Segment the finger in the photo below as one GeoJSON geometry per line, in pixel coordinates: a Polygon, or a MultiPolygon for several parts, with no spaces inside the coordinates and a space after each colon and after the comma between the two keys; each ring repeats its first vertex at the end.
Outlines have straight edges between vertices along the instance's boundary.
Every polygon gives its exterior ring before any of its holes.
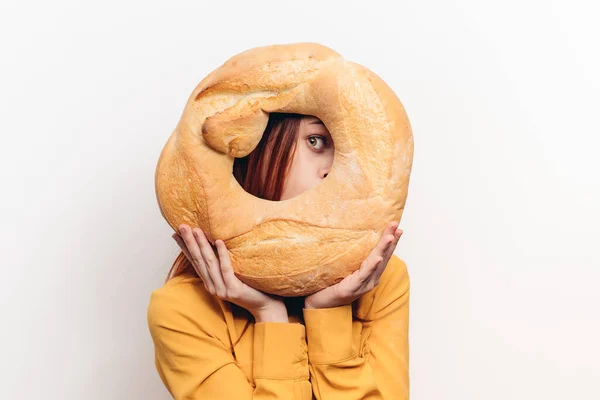
{"type": "Polygon", "coordinates": [[[223,279],[220,268],[220,262],[208,240],[201,229],[195,228],[192,233],[197,240],[204,259],[207,261],[209,274],[215,286],[216,294],[220,297],[224,297],[226,293],[225,285],[223,279]]]}
{"type": "Polygon", "coordinates": [[[176,242],[189,261],[191,261],[191,256],[183,239],[178,233],[173,233],[172,237],[176,242]]]}
{"type": "Polygon", "coordinates": [[[364,286],[370,286],[370,288],[372,288],[378,285],[380,278],[381,275],[387,264],[387,260],[384,258],[379,261],[378,262],[373,272],[364,283],[364,286]]]}
{"type": "Polygon", "coordinates": [[[402,232],[398,227],[398,222],[391,222],[386,228],[376,248],[370,253],[368,258],[371,258],[371,262],[377,264],[375,267],[367,269],[370,273],[365,279],[364,281],[375,279],[378,280],[386,266],[394,251],[402,232]]]}
{"type": "Polygon", "coordinates": [[[374,262],[371,262],[371,267],[362,272],[359,270],[355,271],[357,272],[356,279],[350,281],[350,291],[355,294],[363,294],[368,291],[375,286],[372,282],[373,282],[373,273],[381,263],[384,260],[380,257],[377,257],[374,262]]]}
{"type": "Polygon", "coordinates": [[[183,238],[191,256],[190,262],[191,261],[197,273],[201,276],[208,291],[214,294],[215,286],[208,272],[207,264],[203,257],[201,250],[189,226],[182,224],[180,227],[180,233],[183,238]]]}
{"type": "Polygon", "coordinates": [[[235,274],[230,259],[228,250],[225,244],[222,240],[217,240],[215,244],[217,248],[220,261],[222,275],[226,288],[232,288],[239,283],[239,279],[235,274]]]}
{"type": "Polygon", "coordinates": [[[398,232],[402,230],[398,227],[398,222],[394,221],[395,222],[390,222],[387,227],[383,234],[381,235],[381,239],[389,237],[391,240],[390,242],[386,242],[385,246],[386,248],[392,244],[398,237],[398,232]]]}
{"type": "Polygon", "coordinates": [[[367,257],[363,262],[358,270],[356,271],[357,283],[361,285],[367,281],[368,281],[371,276],[379,264],[384,258],[380,256],[376,256],[374,257],[367,257]]]}
{"type": "Polygon", "coordinates": [[[394,233],[393,235],[393,239],[388,243],[384,251],[384,258],[388,258],[392,255],[395,250],[400,239],[403,233],[403,231],[399,228],[397,228],[394,233]]]}
{"type": "Polygon", "coordinates": [[[389,222],[382,236],[386,234],[392,234],[392,236],[397,229],[399,225],[399,223],[395,221],[389,222]]]}
{"type": "Polygon", "coordinates": [[[214,287],[210,278],[206,267],[203,262],[201,265],[196,265],[196,261],[193,261],[192,257],[182,237],[177,233],[171,235],[175,240],[186,256],[192,266],[205,285],[206,289],[210,291],[212,287],[214,287]]]}
{"type": "Polygon", "coordinates": [[[400,239],[403,233],[402,229],[396,227],[391,235],[387,235],[382,238],[382,242],[383,250],[381,255],[386,263],[390,259],[395,250],[400,239]]]}
{"type": "Polygon", "coordinates": [[[388,250],[389,254],[390,259],[391,258],[400,240],[404,233],[402,229],[399,228],[398,227],[394,233],[394,236],[395,238],[392,244],[388,250]]]}
{"type": "Polygon", "coordinates": [[[392,233],[382,235],[378,244],[369,255],[369,257],[381,257],[385,259],[386,255],[390,248],[394,246],[395,238],[392,233]]]}
{"type": "Polygon", "coordinates": [[[392,256],[403,233],[404,232],[400,229],[398,227],[394,233],[394,238],[391,242],[387,247],[384,253],[383,257],[383,261],[379,264],[377,268],[372,275],[372,279],[375,279],[375,284],[378,284],[380,278],[388,264],[392,256]]]}
{"type": "Polygon", "coordinates": [[[187,241],[187,247],[189,252],[191,256],[190,260],[197,274],[201,277],[206,289],[210,293],[215,293],[215,287],[213,282],[209,274],[207,266],[205,260],[204,260],[197,242],[193,236],[190,226],[185,226],[179,230],[185,229],[185,232],[182,232],[183,239],[187,241]]]}
{"type": "Polygon", "coordinates": [[[393,221],[388,224],[383,232],[377,247],[373,251],[378,251],[381,256],[389,245],[394,241],[395,237],[395,233],[398,228],[398,222],[393,221]]]}
{"type": "Polygon", "coordinates": [[[402,233],[398,223],[399,222],[393,222],[389,223],[381,238],[379,243],[375,250],[379,252],[380,255],[384,257],[389,254],[391,256],[400,237],[402,233]]]}
{"type": "Polygon", "coordinates": [[[203,262],[199,265],[195,262],[191,262],[192,258],[184,243],[182,238],[178,234],[179,238],[178,240],[183,244],[181,246],[185,247],[184,253],[186,253],[186,257],[190,260],[190,263],[198,275],[202,280],[202,282],[208,291],[211,293],[214,287],[214,283],[208,274],[208,270],[203,262]]]}
{"type": "Polygon", "coordinates": [[[368,281],[373,282],[374,286],[378,285],[381,276],[385,270],[389,262],[390,258],[389,255],[388,257],[384,257],[380,263],[377,266],[369,278],[368,281]]]}

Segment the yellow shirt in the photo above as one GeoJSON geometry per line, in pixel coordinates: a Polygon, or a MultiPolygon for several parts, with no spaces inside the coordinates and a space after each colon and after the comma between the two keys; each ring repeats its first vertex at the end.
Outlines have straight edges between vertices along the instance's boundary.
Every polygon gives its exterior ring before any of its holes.
{"type": "Polygon", "coordinates": [[[324,400],[374,399],[409,400],[409,352],[408,333],[410,284],[406,263],[393,254],[377,286],[351,304],[333,308],[319,309],[305,309],[300,305],[289,309],[289,323],[275,322],[256,323],[250,313],[234,304],[219,299],[206,291],[200,278],[186,275],[176,277],[152,292],[148,309],[148,322],[155,349],[155,365],[162,381],[175,400],[210,399],[243,400],[249,399],[324,400]]]}

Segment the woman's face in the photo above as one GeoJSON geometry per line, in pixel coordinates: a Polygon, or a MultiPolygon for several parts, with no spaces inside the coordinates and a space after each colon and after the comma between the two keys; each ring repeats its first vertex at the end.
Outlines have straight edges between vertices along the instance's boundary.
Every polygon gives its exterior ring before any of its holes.
{"type": "Polygon", "coordinates": [[[280,200],[285,200],[296,196],[318,185],[326,177],[330,170],[333,163],[334,153],[334,144],[330,134],[326,127],[317,117],[311,116],[306,116],[301,118],[294,157],[291,162],[290,168],[284,184],[283,192],[280,200]]]}

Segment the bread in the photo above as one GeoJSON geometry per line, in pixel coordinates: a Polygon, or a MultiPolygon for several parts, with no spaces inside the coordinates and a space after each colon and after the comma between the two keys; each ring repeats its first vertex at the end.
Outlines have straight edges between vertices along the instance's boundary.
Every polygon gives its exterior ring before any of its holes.
{"type": "Polygon", "coordinates": [[[221,238],[229,250],[233,267],[239,279],[257,289],[282,296],[304,296],[336,283],[354,271],[375,247],[389,222],[401,220],[407,196],[413,153],[413,135],[405,110],[399,99],[384,81],[365,67],[346,60],[334,50],[317,43],[292,43],[251,48],[230,58],[199,83],[191,94],[179,122],[161,152],[155,174],[155,187],[161,214],[176,232],[181,223],[201,228],[211,242],[221,238]],[[245,157],[259,142],[271,112],[288,112],[315,116],[321,119],[331,134],[335,147],[334,160],[329,175],[316,187],[285,201],[271,201],[258,198],[244,191],[232,174],[234,157],[245,157]]]}

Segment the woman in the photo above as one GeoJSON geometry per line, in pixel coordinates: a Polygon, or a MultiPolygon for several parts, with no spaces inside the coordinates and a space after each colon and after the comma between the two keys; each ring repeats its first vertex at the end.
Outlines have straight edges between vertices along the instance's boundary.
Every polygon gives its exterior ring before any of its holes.
{"type": "MultiPolygon", "coordinates": [[[[285,298],[261,292],[241,282],[234,274],[227,250],[222,240],[217,240],[213,247],[200,229],[182,225],[173,237],[182,249],[169,273],[165,285],[152,293],[148,311],[148,323],[155,347],[155,365],[164,384],[175,399],[299,399],[390,399],[409,399],[408,337],[409,278],[405,263],[393,254],[402,232],[395,222],[390,222],[376,247],[356,271],[337,284],[305,297],[285,298]]],[[[316,117],[297,114],[272,113],[260,143],[249,155],[234,162],[234,176],[246,191],[258,197],[274,201],[289,199],[319,184],[327,175],[333,162],[334,144],[324,124],[316,117]]]]}

